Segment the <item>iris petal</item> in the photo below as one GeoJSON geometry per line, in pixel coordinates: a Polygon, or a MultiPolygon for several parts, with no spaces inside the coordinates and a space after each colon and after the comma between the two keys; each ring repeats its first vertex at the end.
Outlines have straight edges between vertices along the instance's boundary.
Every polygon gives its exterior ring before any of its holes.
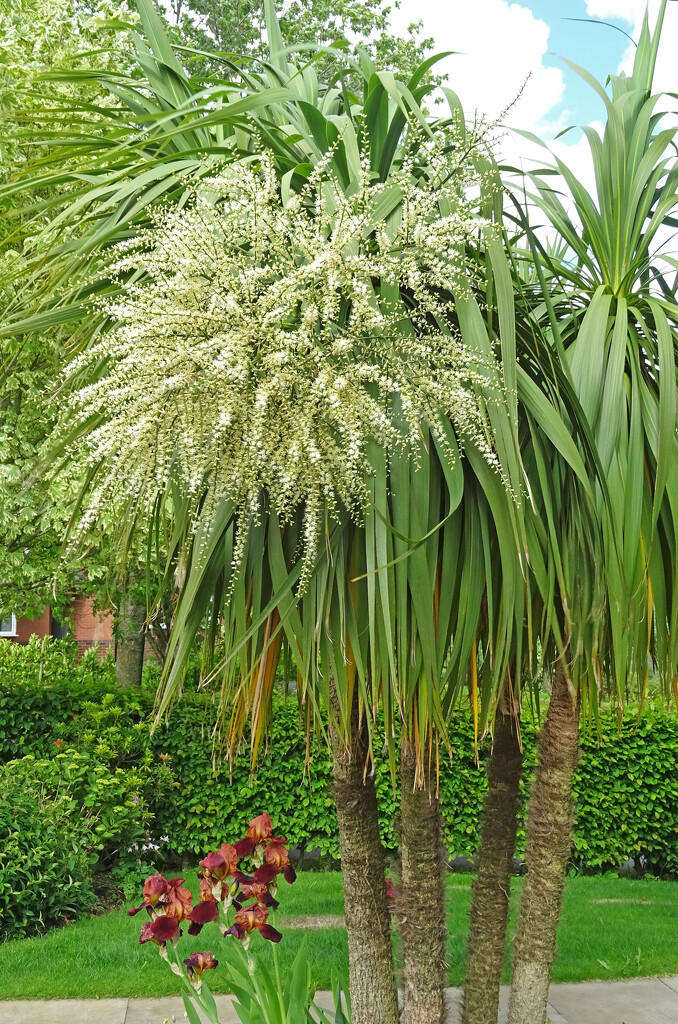
{"type": "Polygon", "coordinates": [[[191,921],[196,924],[203,925],[211,921],[215,921],[218,915],[218,910],[216,902],[204,900],[198,903],[193,909],[190,915],[191,921]]]}
{"type": "Polygon", "coordinates": [[[163,915],[155,919],[150,926],[150,930],[154,937],[163,942],[169,941],[175,937],[179,930],[179,923],[177,919],[173,917],[168,917],[163,915]]]}

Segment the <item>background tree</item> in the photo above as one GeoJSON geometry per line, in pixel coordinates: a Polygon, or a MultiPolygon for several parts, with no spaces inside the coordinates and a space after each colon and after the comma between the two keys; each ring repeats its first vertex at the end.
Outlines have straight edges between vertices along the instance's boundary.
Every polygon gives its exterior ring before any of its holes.
{"type": "MultiPolygon", "coordinates": [[[[104,581],[108,556],[105,543],[91,535],[82,555],[71,561],[62,560],[63,539],[84,477],[78,466],[63,467],[61,474],[34,473],[36,463],[49,445],[57,418],[58,402],[53,396],[72,333],[55,324],[45,330],[21,336],[6,335],[0,343],[0,521],[4,541],[0,555],[0,611],[39,615],[49,602],[56,614],[66,613],[74,594],[95,591],[104,581]]],[[[82,82],[76,77],[83,63],[104,70],[120,65],[113,52],[123,39],[119,28],[106,26],[116,19],[137,19],[126,6],[103,2],[89,11],[75,0],[27,0],[0,6],[0,180],[8,184],[39,156],[45,135],[57,133],[60,127],[76,130],[79,109],[87,105],[89,128],[96,128],[98,104],[108,104],[111,95],[94,81],[82,82]],[[72,81],[43,81],[55,68],[71,70],[72,81]],[[39,99],[34,98],[38,80],[42,81],[39,99]]],[[[16,302],[28,308],[39,301],[39,290],[30,279],[30,268],[36,255],[35,238],[39,235],[40,256],[53,241],[45,224],[45,209],[67,195],[69,186],[55,180],[31,188],[19,211],[9,195],[1,203],[6,232],[0,256],[0,306],[5,320],[16,302]]]]}
{"type": "MultiPolygon", "coordinates": [[[[358,48],[364,50],[379,68],[395,70],[401,79],[407,80],[420,66],[432,48],[433,39],[420,37],[422,26],[421,20],[409,26],[407,37],[394,36],[390,29],[389,16],[393,7],[382,0],[339,0],[335,4],[324,0],[293,0],[283,5],[279,13],[280,32],[285,45],[311,55],[317,52],[318,47],[335,47],[340,43],[355,55],[358,48]]],[[[172,0],[169,21],[176,27],[179,41],[202,52],[202,56],[195,55],[190,59],[196,71],[209,71],[218,68],[218,52],[249,55],[257,64],[269,58],[265,0],[239,0],[235,3],[228,3],[223,0],[172,0]]],[[[331,73],[332,63],[328,60],[325,70],[331,73]]]]}

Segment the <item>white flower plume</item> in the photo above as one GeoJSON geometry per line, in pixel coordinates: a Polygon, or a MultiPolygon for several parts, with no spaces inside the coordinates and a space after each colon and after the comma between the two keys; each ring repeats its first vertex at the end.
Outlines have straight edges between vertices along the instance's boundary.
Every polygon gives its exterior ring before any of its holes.
{"type": "Polygon", "coordinates": [[[133,495],[149,510],[174,464],[195,495],[208,495],[208,505],[226,497],[242,513],[258,508],[262,489],[283,521],[303,508],[307,559],[314,552],[323,516],[342,507],[358,517],[365,503],[370,443],[390,451],[395,445],[419,449],[422,422],[444,443],[440,417],[449,417],[461,436],[470,437],[491,463],[495,460],[478,384],[488,385],[487,366],[464,347],[453,325],[453,294],[470,286],[464,248],[481,227],[468,197],[474,174],[433,146],[418,152],[417,175],[407,163],[385,183],[374,182],[367,166],[348,195],[321,163],[313,170],[306,187],[283,202],[274,169],[265,157],[232,165],[200,187],[186,207],[156,215],[153,227],[131,243],[120,244],[114,271],[123,293],[105,308],[115,325],[102,341],[74,362],[69,374],[105,365],[105,372],[73,394],[66,417],[94,423],[78,456],[100,466],[82,528],[133,495]]]}

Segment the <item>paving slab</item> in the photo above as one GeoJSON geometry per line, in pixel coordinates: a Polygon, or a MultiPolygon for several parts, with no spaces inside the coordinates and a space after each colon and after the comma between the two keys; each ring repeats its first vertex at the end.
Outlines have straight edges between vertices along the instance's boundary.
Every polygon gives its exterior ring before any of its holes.
{"type": "MultiPolygon", "coordinates": [[[[180,997],[165,997],[153,999],[129,999],[124,1024],[162,1024],[166,1020],[171,1024],[184,1024],[184,1004],[180,997]]],[[[218,1008],[220,1024],[240,1024],[240,1020],[233,1006],[232,997],[225,995],[216,995],[215,1000],[218,1008]]],[[[318,992],[315,1000],[319,1008],[327,1010],[334,1009],[333,993],[329,992],[318,992]]],[[[80,1024],[79,1020],[69,1020],[66,1024],[80,1024]]],[[[99,1021],[103,1024],[105,1015],[97,1015],[99,1021]]],[[[94,1024],[95,1018],[93,1014],[91,1019],[94,1024]]],[[[109,1024],[107,1018],[105,1024],[109,1024]]],[[[29,1021],[25,1024],[33,1024],[29,1021]]]]}
{"type": "MultiPolygon", "coordinates": [[[[678,977],[670,977],[611,982],[591,982],[551,985],[547,1015],[553,1024],[678,1024],[678,977]]],[[[184,1008],[180,996],[153,999],[51,1000],[46,1001],[0,1000],[0,1024],[162,1024],[166,1020],[184,1024],[184,1008]]],[[[447,1024],[460,1024],[462,990],[458,988],[446,990],[447,1024]]],[[[221,1024],[241,1024],[232,1004],[232,997],[220,995],[216,999],[221,1024]]],[[[498,1024],[506,1024],[509,992],[508,986],[502,986],[498,1024]]],[[[333,1009],[332,993],[319,991],[316,1000],[322,1009],[333,1009]]]]}
{"type": "Polygon", "coordinates": [[[57,999],[41,1001],[14,1000],[0,1001],[0,1024],[90,1024],[125,1024],[128,1000],[125,998],[100,1000],[57,999]]]}
{"type": "Polygon", "coordinates": [[[550,1000],[555,1009],[571,1024],[678,1024],[678,992],[658,979],[639,979],[626,981],[608,982],[587,982],[555,985],[551,987],[550,1000]]]}
{"type": "MultiPolygon", "coordinates": [[[[447,1024],[458,1024],[461,1020],[461,1015],[463,992],[462,988],[448,988],[446,992],[447,1024]]],[[[508,1010],[510,987],[502,986],[500,993],[500,998],[498,1024],[506,1024],[508,1017],[508,1010]]],[[[570,1024],[557,1010],[549,1001],[547,1008],[547,1015],[552,1024],[570,1024]]]]}
{"type": "MultiPolygon", "coordinates": [[[[127,1013],[123,1024],[162,1024],[166,1020],[171,1023],[175,1021],[179,1024],[184,1024],[185,1019],[183,1000],[179,997],[163,997],[165,998],[146,999],[130,998],[128,1002],[127,1013]]],[[[240,1024],[240,1019],[233,1007],[232,997],[225,995],[218,995],[214,997],[218,1008],[220,1024],[240,1024]]],[[[91,1024],[99,1024],[93,1016],[91,1024]]],[[[103,1017],[99,1017],[100,1024],[104,1024],[103,1017]]],[[[69,1024],[77,1024],[74,1020],[69,1024]]]]}
{"type": "Polygon", "coordinates": [[[556,1009],[550,1002],[547,1005],[547,1020],[552,1024],[570,1024],[556,1009]]]}

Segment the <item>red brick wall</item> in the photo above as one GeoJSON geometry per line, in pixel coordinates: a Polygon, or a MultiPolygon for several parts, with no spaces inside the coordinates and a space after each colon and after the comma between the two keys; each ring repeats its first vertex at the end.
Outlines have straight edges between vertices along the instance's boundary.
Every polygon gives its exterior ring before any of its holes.
{"type": "MultiPolygon", "coordinates": [[[[93,611],[94,597],[81,597],[76,599],[67,619],[69,623],[69,634],[75,636],[80,654],[93,645],[98,644],[102,655],[114,643],[113,634],[113,617],[111,613],[98,614],[93,611]]],[[[48,607],[40,618],[30,619],[23,617],[17,619],[17,635],[14,641],[24,643],[34,634],[40,637],[51,635],[52,623],[51,611],[48,607]]]]}
{"type": "Polygon", "coordinates": [[[29,640],[31,635],[35,635],[42,637],[51,633],[51,615],[49,606],[40,618],[31,619],[23,617],[17,618],[16,628],[17,632],[16,641],[24,643],[29,640]]]}
{"type": "Polygon", "coordinates": [[[93,612],[94,597],[82,597],[76,599],[69,616],[71,631],[77,641],[80,654],[93,645],[98,643],[102,655],[113,642],[113,617],[110,612],[102,614],[93,612]]]}

